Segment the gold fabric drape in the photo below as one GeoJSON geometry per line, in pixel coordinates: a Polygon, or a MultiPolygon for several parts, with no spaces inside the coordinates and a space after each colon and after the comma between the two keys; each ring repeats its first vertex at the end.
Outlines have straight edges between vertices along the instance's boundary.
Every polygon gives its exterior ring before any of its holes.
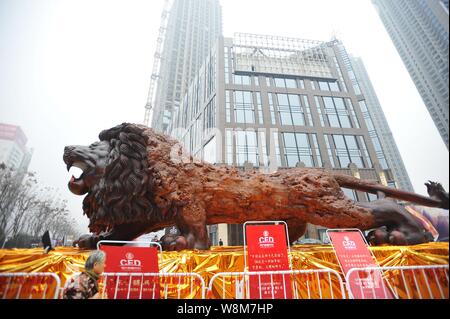
{"type": "MultiPolygon", "coordinates": [[[[59,247],[45,255],[41,249],[6,249],[0,250],[0,272],[52,272],[59,276],[62,287],[71,275],[82,270],[90,251],[66,247],[59,247]]],[[[169,273],[194,272],[202,276],[207,287],[212,276],[219,272],[239,272],[244,271],[244,259],[242,246],[234,247],[213,247],[207,251],[195,251],[187,250],[179,252],[163,252],[160,261],[160,270],[169,273]]],[[[449,261],[449,248],[448,243],[430,243],[412,246],[392,246],[370,247],[380,266],[446,265],[449,261]]],[[[320,269],[329,268],[341,273],[333,248],[329,245],[296,245],[291,248],[291,257],[293,269],[320,269]]],[[[324,298],[331,297],[331,292],[335,298],[340,296],[336,278],[332,278],[333,288],[321,292],[324,298]]],[[[299,275],[295,280],[299,297],[308,298],[305,294],[305,281],[299,275]]],[[[222,296],[223,289],[221,279],[214,286],[211,298],[222,296]]],[[[233,288],[235,282],[225,279],[226,297],[232,297],[234,293],[233,288]]],[[[389,283],[394,285],[398,284],[397,291],[400,297],[406,297],[406,289],[394,280],[389,283]]],[[[412,277],[406,279],[413,296],[418,297],[412,277]]],[[[182,298],[195,297],[184,288],[182,298]]],[[[431,289],[445,289],[448,297],[448,287],[449,286],[436,287],[432,285],[431,289]]],[[[171,289],[170,296],[177,296],[176,289],[171,289]]],[[[312,286],[311,291],[317,291],[320,287],[312,286]]],[[[0,288],[0,293],[5,282],[1,281],[0,288]]],[[[199,296],[199,291],[194,295],[199,296]]]]}

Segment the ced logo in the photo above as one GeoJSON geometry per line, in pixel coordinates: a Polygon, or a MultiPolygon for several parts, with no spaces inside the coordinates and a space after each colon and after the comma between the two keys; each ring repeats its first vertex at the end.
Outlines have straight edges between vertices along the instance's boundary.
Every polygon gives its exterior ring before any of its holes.
{"type": "Polygon", "coordinates": [[[347,249],[356,249],[356,243],[354,241],[350,240],[348,236],[344,236],[344,241],[342,243],[344,248],[347,249]]]}
{"type": "Polygon", "coordinates": [[[129,251],[126,255],[126,258],[129,259],[133,259],[134,257],[134,255],[130,252],[129,251]]]}
{"type": "Polygon", "coordinates": [[[273,247],[275,242],[273,237],[269,236],[269,232],[266,230],[264,230],[262,235],[264,236],[259,237],[259,243],[261,248],[268,248],[273,247]]]}
{"type": "Polygon", "coordinates": [[[125,254],[126,259],[121,259],[120,261],[120,265],[123,266],[136,266],[140,267],[141,265],[141,261],[137,259],[134,259],[134,254],[130,252],[129,252],[125,254]]]}

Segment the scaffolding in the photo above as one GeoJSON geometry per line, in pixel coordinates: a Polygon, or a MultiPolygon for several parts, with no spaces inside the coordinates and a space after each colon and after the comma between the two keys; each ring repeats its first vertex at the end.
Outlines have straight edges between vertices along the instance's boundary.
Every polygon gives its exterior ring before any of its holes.
{"type": "Polygon", "coordinates": [[[332,78],[334,77],[328,62],[330,60],[327,53],[327,47],[326,42],[268,35],[262,35],[242,33],[235,33],[233,40],[233,48],[234,70],[238,72],[253,72],[273,74],[326,78],[332,78]]]}
{"type": "Polygon", "coordinates": [[[155,94],[155,90],[161,77],[160,73],[160,69],[162,57],[162,52],[165,36],[167,29],[167,25],[168,17],[170,13],[169,8],[172,0],[165,0],[163,10],[161,16],[161,20],[160,25],[154,57],[153,65],[150,84],[147,102],[145,108],[144,125],[148,126],[150,125],[151,115],[154,103],[155,94]]]}

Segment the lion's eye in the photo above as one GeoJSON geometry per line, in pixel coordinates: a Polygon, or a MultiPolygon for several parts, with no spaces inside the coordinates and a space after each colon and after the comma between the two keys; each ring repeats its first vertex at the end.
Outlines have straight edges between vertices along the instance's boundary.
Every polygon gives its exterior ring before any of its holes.
{"type": "Polygon", "coordinates": [[[84,171],[79,168],[74,166],[72,166],[69,171],[69,173],[72,177],[73,176],[78,179],[82,174],[83,172],[84,171]]]}

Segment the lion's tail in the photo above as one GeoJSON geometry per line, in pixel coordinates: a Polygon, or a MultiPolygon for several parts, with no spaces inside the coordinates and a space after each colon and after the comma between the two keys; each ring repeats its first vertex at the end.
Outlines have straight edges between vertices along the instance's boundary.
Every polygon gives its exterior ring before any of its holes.
{"type": "Polygon", "coordinates": [[[333,174],[334,178],[340,186],[351,189],[375,194],[379,192],[384,193],[386,197],[389,197],[421,205],[430,207],[434,207],[445,208],[445,204],[441,201],[428,197],[414,193],[401,190],[384,186],[380,184],[373,182],[356,178],[351,176],[338,174],[333,174]]]}

